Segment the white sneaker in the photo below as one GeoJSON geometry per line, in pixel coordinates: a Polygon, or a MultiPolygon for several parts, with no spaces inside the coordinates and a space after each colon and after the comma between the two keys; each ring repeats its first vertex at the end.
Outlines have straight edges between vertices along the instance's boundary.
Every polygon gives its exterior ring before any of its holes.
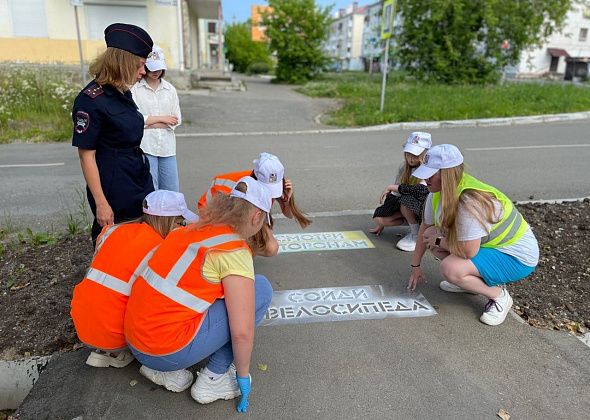
{"type": "Polygon", "coordinates": [[[401,250],[409,252],[413,252],[415,249],[417,236],[412,234],[413,233],[408,233],[406,236],[397,242],[396,247],[401,250]]]}
{"type": "Polygon", "coordinates": [[[156,384],[160,385],[173,392],[181,392],[187,389],[191,384],[193,380],[193,376],[191,372],[185,369],[165,372],[155,370],[143,365],[140,369],[141,374],[156,384]]]}
{"type": "Polygon", "coordinates": [[[440,290],[441,289],[447,292],[460,293],[477,294],[477,293],[464,289],[449,282],[445,280],[444,280],[439,283],[440,290]]]}
{"type": "Polygon", "coordinates": [[[480,321],[488,325],[495,326],[503,323],[513,303],[513,300],[506,289],[503,288],[501,294],[498,298],[489,300],[485,306],[484,313],[480,316],[480,321]]]}
{"type": "Polygon", "coordinates": [[[197,372],[197,378],[191,389],[191,395],[193,399],[202,404],[210,403],[219,399],[229,400],[237,397],[241,395],[236,378],[236,373],[235,366],[232,364],[226,373],[217,379],[213,380],[201,372],[197,372]]]}
{"type": "Polygon", "coordinates": [[[89,355],[86,361],[86,364],[95,367],[111,367],[121,368],[126,366],[134,360],[134,356],[127,350],[123,350],[118,352],[105,352],[101,350],[93,350],[89,355]]]}

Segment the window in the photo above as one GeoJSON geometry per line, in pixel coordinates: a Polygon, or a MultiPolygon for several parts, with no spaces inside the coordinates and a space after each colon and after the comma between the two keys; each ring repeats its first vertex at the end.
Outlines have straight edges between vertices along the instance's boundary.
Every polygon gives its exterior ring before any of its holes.
{"type": "Polygon", "coordinates": [[[579,41],[584,42],[587,40],[588,32],[588,28],[581,28],[579,32],[579,41]]]}
{"type": "Polygon", "coordinates": [[[48,37],[47,21],[46,17],[44,0],[10,0],[9,3],[13,26],[13,33],[15,37],[31,37],[44,38],[48,37]]]}
{"type": "Polygon", "coordinates": [[[133,24],[141,27],[147,29],[147,8],[144,6],[124,6],[109,4],[104,4],[85,4],[83,8],[85,12],[87,24],[88,35],[88,39],[97,40],[104,39],[104,29],[109,25],[116,22],[123,22],[133,24]]]}
{"type": "Polygon", "coordinates": [[[216,22],[208,22],[208,33],[215,33],[217,32],[216,27],[216,22]]]}

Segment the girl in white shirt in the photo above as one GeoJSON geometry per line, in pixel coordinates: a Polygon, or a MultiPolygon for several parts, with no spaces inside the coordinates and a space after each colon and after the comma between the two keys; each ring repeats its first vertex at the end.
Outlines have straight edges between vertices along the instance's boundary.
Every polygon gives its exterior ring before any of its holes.
{"type": "Polygon", "coordinates": [[[164,189],[179,192],[179,182],[176,155],[176,142],[174,130],[181,124],[181,115],[178,96],[175,88],[169,83],[163,79],[167,68],[165,63],[163,50],[155,44],[146,61],[146,73],[141,80],[134,85],[131,90],[133,98],[145,120],[144,135],[141,144],[141,148],[149,159],[151,173],[155,189],[164,189]]]}

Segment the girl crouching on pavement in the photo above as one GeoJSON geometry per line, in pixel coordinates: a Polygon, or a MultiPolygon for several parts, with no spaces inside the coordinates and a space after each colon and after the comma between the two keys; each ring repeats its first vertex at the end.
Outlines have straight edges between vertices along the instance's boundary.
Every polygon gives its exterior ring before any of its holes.
{"type": "Polygon", "coordinates": [[[504,322],[513,302],[504,284],[521,280],[531,274],[538,263],[539,255],[538,243],[530,227],[509,198],[500,191],[464,172],[463,157],[458,148],[449,144],[442,144],[429,150],[422,165],[414,172],[414,176],[426,180],[430,193],[426,201],[424,215],[411,265],[412,269],[407,289],[414,290],[418,282],[426,280],[420,265],[424,253],[428,248],[441,262],[440,270],[445,280],[440,283],[440,289],[449,292],[464,292],[484,295],[489,299],[479,320],[488,325],[498,325],[504,322]]]}
{"type": "Polygon", "coordinates": [[[262,319],[272,298],[272,287],[265,277],[254,274],[252,253],[246,242],[269,222],[271,203],[270,191],[260,182],[248,176],[238,180],[230,195],[218,194],[201,212],[199,223],[172,232],[151,257],[147,268],[134,284],[125,318],[125,334],[131,350],[142,366],[140,372],[153,382],[175,392],[180,392],[191,386],[193,377],[187,368],[208,357],[207,366],[201,371],[191,389],[191,396],[198,402],[204,404],[220,399],[228,400],[243,395],[237,411],[246,411],[250,389],[250,363],[254,340],[254,328],[262,319]]]}
{"type": "Polygon", "coordinates": [[[188,210],[183,194],[165,190],[159,190],[148,194],[144,201],[142,218],[121,224],[106,226],[99,235],[93,259],[84,279],[75,287],[71,304],[71,316],[79,338],[84,344],[95,349],[88,357],[86,364],[96,367],[124,367],[132,361],[133,357],[127,349],[123,328],[124,315],[132,286],[139,273],[144,269],[150,256],[167,235],[186,221],[193,222],[197,221],[197,216],[188,210]]]}
{"type": "MultiPolygon", "coordinates": [[[[289,219],[295,219],[302,229],[308,227],[312,222],[296,204],[292,181],[284,176],[285,169],[278,157],[269,153],[263,152],[253,161],[255,165],[254,169],[216,175],[213,179],[210,188],[200,197],[197,206],[200,213],[217,194],[229,194],[238,180],[245,176],[249,176],[263,183],[270,191],[273,204],[278,201],[282,214],[289,219]]],[[[248,239],[248,243],[255,255],[269,257],[277,255],[279,248],[278,243],[273,235],[273,220],[271,216],[270,225],[265,225],[255,236],[248,239]]]]}

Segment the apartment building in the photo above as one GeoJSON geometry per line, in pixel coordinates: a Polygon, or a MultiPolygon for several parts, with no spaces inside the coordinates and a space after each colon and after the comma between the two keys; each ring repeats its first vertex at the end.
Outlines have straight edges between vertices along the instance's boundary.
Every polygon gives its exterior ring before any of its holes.
{"type": "Polygon", "coordinates": [[[221,17],[221,0],[0,0],[0,62],[60,63],[67,64],[79,64],[79,58],[76,23],[76,13],[78,18],[83,55],[86,64],[105,48],[103,31],[110,23],[119,22],[135,24],[147,30],[155,42],[164,49],[170,69],[212,68],[221,62],[219,54],[222,50],[218,27],[212,28],[211,22],[218,23],[221,17]]]}
{"type": "Polygon", "coordinates": [[[337,70],[364,70],[364,62],[362,58],[363,40],[363,35],[365,16],[365,7],[359,7],[356,1],[346,8],[342,8],[335,13],[334,18],[330,26],[328,39],[324,45],[324,49],[330,58],[331,57],[337,70]]]}
{"type": "Polygon", "coordinates": [[[265,13],[269,13],[273,10],[271,7],[258,5],[251,5],[251,39],[254,41],[267,41],[265,34],[265,27],[262,23],[262,15],[265,13]]]}
{"type": "Polygon", "coordinates": [[[588,63],[590,59],[590,6],[575,3],[567,16],[566,22],[562,31],[554,34],[539,48],[531,49],[523,52],[520,61],[516,67],[516,71],[519,76],[540,76],[550,74],[563,75],[564,79],[569,80],[588,77],[588,63]]]}
{"type": "Polygon", "coordinates": [[[378,68],[383,46],[381,39],[381,31],[382,5],[381,0],[363,7],[365,8],[364,18],[361,55],[363,62],[364,70],[369,70],[371,63],[373,63],[373,69],[378,68]]]}

